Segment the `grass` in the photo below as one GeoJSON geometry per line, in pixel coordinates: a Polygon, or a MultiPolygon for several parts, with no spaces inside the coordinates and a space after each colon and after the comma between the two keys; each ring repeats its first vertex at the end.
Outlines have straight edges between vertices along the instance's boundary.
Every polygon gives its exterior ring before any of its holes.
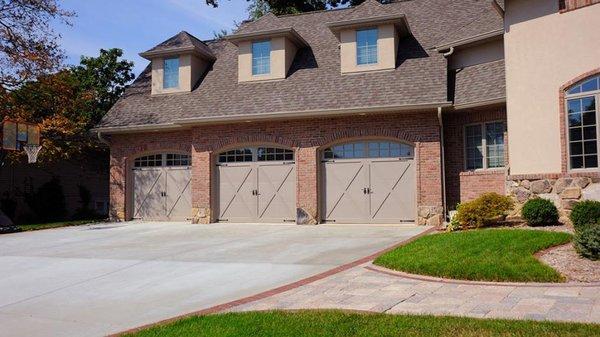
{"type": "Polygon", "coordinates": [[[378,257],[374,262],[377,265],[392,269],[410,273],[455,279],[495,281],[504,282],[564,282],[564,278],[555,270],[537,260],[533,255],[537,252],[544,249],[569,242],[571,238],[571,234],[537,230],[515,229],[483,229],[430,235],[422,237],[404,246],[395,249],[378,257]]]}
{"type": "Polygon", "coordinates": [[[600,325],[569,323],[541,322],[508,320],[497,320],[451,317],[352,313],[339,311],[302,311],[290,312],[276,311],[264,312],[231,313],[205,316],[198,316],[182,319],[169,324],[155,327],[125,336],[134,337],[157,337],[161,336],[178,337],[309,337],[323,336],[332,337],[372,336],[383,337],[387,336],[418,337],[430,336],[449,337],[489,337],[493,336],[512,337],[555,337],[596,336],[600,335],[600,325]]]}
{"type": "Polygon", "coordinates": [[[34,224],[17,225],[16,227],[21,231],[30,231],[48,229],[64,227],[73,226],[83,225],[93,223],[100,221],[100,220],[97,219],[93,220],[80,220],[68,221],[48,223],[34,224]]]}

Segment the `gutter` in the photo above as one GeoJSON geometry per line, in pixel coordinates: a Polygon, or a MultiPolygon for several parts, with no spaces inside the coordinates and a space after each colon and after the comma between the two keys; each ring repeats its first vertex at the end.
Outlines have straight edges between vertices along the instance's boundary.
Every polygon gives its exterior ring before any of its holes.
{"type": "Polygon", "coordinates": [[[108,140],[104,138],[104,135],[103,137],[102,132],[98,131],[97,132],[97,136],[100,141],[106,145],[110,147],[110,144],[108,140]]]}
{"type": "Polygon", "coordinates": [[[348,108],[342,109],[312,110],[305,110],[285,112],[277,112],[247,115],[242,114],[198,117],[177,119],[170,123],[166,123],[149,125],[138,125],[107,127],[103,127],[92,129],[96,132],[113,133],[141,132],[164,131],[180,129],[190,127],[195,125],[216,124],[224,124],[229,123],[296,118],[314,118],[332,116],[341,116],[393,112],[435,109],[439,107],[448,107],[452,106],[452,102],[442,102],[421,104],[399,105],[348,108]]]}
{"type": "Polygon", "coordinates": [[[499,29],[480,34],[466,38],[457,40],[435,47],[435,48],[439,53],[452,47],[458,47],[494,38],[495,37],[502,36],[504,33],[504,28],[499,29]]]}
{"type": "Polygon", "coordinates": [[[455,110],[473,108],[491,105],[496,104],[506,103],[506,97],[499,97],[501,98],[497,98],[481,101],[469,103],[459,104],[455,104],[454,107],[455,110]]]}
{"type": "Polygon", "coordinates": [[[505,16],[505,11],[500,5],[497,1],[498,0],[491,0],[492,6],[498,13],[503,19],[505,16]]]}

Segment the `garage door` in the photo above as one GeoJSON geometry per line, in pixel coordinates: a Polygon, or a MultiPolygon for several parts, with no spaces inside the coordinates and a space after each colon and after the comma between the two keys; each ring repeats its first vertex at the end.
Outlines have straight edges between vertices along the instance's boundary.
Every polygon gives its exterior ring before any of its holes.
{"type": "Polygon", "coordinates": [[[217,166],[218,182],[218,220],[230,222],[288,222],[295,221],[296,199],[296,171],[293,150],[271,147],[248,147],[229,151],[219,154],[217,166]]]}
{"type": "Polygon", "coordinates": [[[146,220],[165,220],[180,221],[189,219],[191,215],[191,182],[190,155],[169,153],[144,156],[134,160],[133,177],[134,193],[133,197],[134,205],[134,218],[146,220]]]}
{"type": "Polygon", "coordinates": [[[347,223],[393,223],[414,222],[416,211],[416,195],[414,151],[411,146],[401,143],[381,141],[364,141],[337,145],[324,150],[322,164],[323,186],[323,202],[322,213],[324,222],[347,223]]]}

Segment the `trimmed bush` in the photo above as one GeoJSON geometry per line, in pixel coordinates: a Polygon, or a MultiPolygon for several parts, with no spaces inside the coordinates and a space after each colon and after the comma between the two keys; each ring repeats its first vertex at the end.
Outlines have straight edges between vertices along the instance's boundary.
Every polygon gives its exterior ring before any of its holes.
{"type": "Polygon", "coordinates": [[[581,226],[576,230],[575,235],[574,243],[576,249],[580,255],[589,259],[596,260],[600,259],[600,223],[595,223],[581,226]]]}
{"type": "Polygon", "coordinates": [[[457,210],[456,219],[463,228],[476,228],[493,225],[504,219],[508,211],[513,208],[514,204],[511,198],[493,192],[484,194],[478,198],[469,202],[461,203],[457,210]]]}
{"type": "Polygon", "coordinates": [[[586,225],[597,224],[600,220],[600,202],[598,201],[587,200],[576,203],[570,215],[570,218],[576,230],[577,229],[586,225]]]}
{"type": "Polygon", "coordinates": [[[559,217],[558,211],[554,203],[549,200],[541,198],[535,198],[527,201],[524,205],[521,211],[522,216],[530,226],[544,226],[553,225],[557,224],[559,217]]]}

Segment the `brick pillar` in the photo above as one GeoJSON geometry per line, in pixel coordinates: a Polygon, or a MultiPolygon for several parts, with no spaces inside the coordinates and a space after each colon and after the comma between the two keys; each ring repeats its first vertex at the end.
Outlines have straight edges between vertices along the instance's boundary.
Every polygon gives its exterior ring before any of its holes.
{"type": "Polygon", "coordinates": [[[417,143],[417,156],[418,160],[417,167],[417,181],[418,199],[417,197],[418,210],[417,223],[421,225],[426,225],[439,226],[443,221],[443,204],[441,166],[441,151],[439,142],[423,142],[417,143]]]}
{"type": "Polygon", "coordinates": [[[126,195],[127,191],[126,187],[127,183],[127,167],[126,163],[127,161],[125,157],[115,156],[111,151],[109,174],[110,174],[109,189],[110,208],[109,215],[111,220],[116,221],[122,221],[127,220],[128,217],[131,218],[132,214],[127,214],[126,209],[126,195]]]}
{"type": "Polygon", "coordinates": [[[318,197],[318,154],[317,147],[309,147],[307,148],[298,148],[296,157],[297,169],[297,224],[309,224],[313,225],[319,222],[318,208],[319,210],[318,197]]]}
{"type": "Polygon", "coordinates": [[[211,178],[213,169],[212,156],[210,151],[206,151],[196,152],[194,148],[192,151],[192,222],[195,223],[207,224],[213,222],[215,218],[211,208],[212,184],[211,178]]]}

